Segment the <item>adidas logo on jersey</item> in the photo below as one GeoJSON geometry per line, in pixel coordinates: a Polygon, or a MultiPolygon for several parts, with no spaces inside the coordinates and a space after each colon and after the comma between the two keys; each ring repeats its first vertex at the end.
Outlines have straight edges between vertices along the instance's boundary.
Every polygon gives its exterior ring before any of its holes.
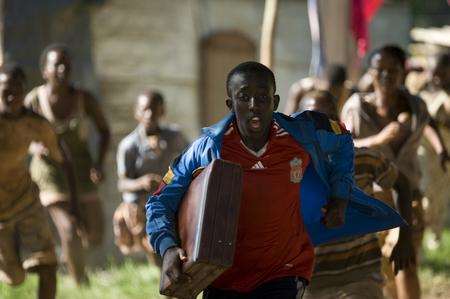
{"type": "Polygon", "coordinates": [[[258,161],[257,163],[253,165],[251,169],[265,169],[265,168],[261,162],[262,161],[258,161]]]}

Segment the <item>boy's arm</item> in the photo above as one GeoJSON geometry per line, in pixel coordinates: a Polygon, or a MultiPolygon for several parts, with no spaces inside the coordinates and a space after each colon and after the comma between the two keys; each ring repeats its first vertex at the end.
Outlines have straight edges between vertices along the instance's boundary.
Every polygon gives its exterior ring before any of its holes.
{"type": "Polygon", "coordinates": [[[383,145],[388,143],[397,136],[400,130],[400,125],[398,122],[394,121],[385,126],[381,131],[376,134],[362,138],[358,137],[360,135],[361,119],[362,119],[361,112],[361,96],[357,93],[349,98],[345,104],[343,108],[340,116],[340,120],[345,124],[347,130],[356,137],[353,140],[355,147],[361,148],[366,147],[371,148],[383,145]]]}
{"type": "Polygon", "coordinates": [[[445,173],[447,169],[445,164],[450,160],[447,149],[443,140],[442,136],[436,123],[431,117],[429,123],[425,127],[423,132],[425,137],[431,145],[435,152],[439,157],[440,166],[445,173]]]}
{"type": "Polygon", "coordinates": [[[35,88],[26,95],[24,101],[24,106],[28,109],[38,114],[39,114],[38,109],[38,103],[37,88],[35,88]]]}
{"type": "Polygon", "coordinates": [[[146,206],[147,224],[146,229],[152,246],[159,255],[163,256],[167,249],[172,247],[179,246],[178,235],[176,225],[176,215],[181,201],[191,182],[193,172],[200,167],[206,166],[215,158],[211,146],[211,142],[207,137],[203,137],[194,142],[187,150],[176,159],[169,168],[158,191],[148,199],[146,206]]]}
{"type": "Polygon", "coordinates": [[[403,218],[409,225],[401,226],[398,241],[394,247],[389,260],[394,263],[394,273],[397,274],[399,270],[404,269],[415,263],[415,250],[413,244],[412,235],[410,227],[412,218],[412,204],[411,206],[412,196],[411,187],[409,181],[403,173],[399,172],[399,175],[394,187],[398,194],[395,204],[398,211],[403,218]]]}
{"type": "Polygon", "coordinates": [[[44,146],[48,152],[46,156],[52,161],[62,165],[63,161],[63,156],[61,147],[59,143],[58,138],[51,125],[48,121],[42,119],[40,135],[40,139],[35,142],[42,142],[44,146]]]}
{"type": "Polygon", "coordinates": [[[336,145],[333,151],[329,152],[326,161],[328,166],[330,191],[330,197],[336,199],[346,200],[350,199],[352,188],[354,184],[354,146],[352,137],[350,133],[343,124],[332,120],[328,120],[335,136],[332,138],[336,140],[336,145]]]}
{"type": "Polygon", "coordinates": [[[124,193],[123,197],[130,201],[134,201],[138,199],[136,192],[156,190],[161,180],[157,179],[153,180],[153,175],[147,174],[140,177],[136,177],[135,164],[137,157],[137,151],[127,139],[125,139],[119,144],[116,157],[118,176],[118,182],[117,184],[119,192],[124,193]],[[156,187],[150,188],[155,185],[156,187]]]}
{"type": "Polygon", "coordinates": [[[330,187],[330,193],[327,205],[324,208],[325,217],[324,218],[324,224],[329,228],[339,227],[345,223],[345,212],[348,201],[351,197],[351,193],[354,183],[354,149],[352,137],[350,133],[343,124],[332,120],[322,113],[310,112],[311,116],[315,123],[317,139],[319,140],[320,155],[320,159],[324,160],[328,176],[328,183],[330,187]],[[324,151],[326,148],[326,154],[324,151]]]}
{"type": "Polygon", "coordinates": [[[93,169],[95,173],[91,176],[96,184],[103,179],[103,167],[105,158],[109,147],[111,136],[110,129],[108,123],[99,103],[97,101],[91,94],[87,92],[83,92],[84,105],[86,113],[91,119],[94,123],[99,134],[99,155],[95,165],[93,169]]]}
{"type": "Polygon", "coordinates": [[[328,155],[328,161],[327,161],[329,173],[330,196],[327,204],[325,208],[324,224],[329,228],[339,227],[345,223],[345,213],[354,183],[353,179],[354,175],[354,148],[351,134],[347,131],[343,125],[335,123],[336,128],[340,128],[338,135],[338,140],[336,149],[328,155]]]}

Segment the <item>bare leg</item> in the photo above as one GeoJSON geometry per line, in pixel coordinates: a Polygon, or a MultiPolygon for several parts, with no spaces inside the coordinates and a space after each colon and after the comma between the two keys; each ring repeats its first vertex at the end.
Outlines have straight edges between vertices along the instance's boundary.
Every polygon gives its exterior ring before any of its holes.
{"type": "Polygon", "coordinates": [[[397,299],[420,299],[421,295],[420,285],[416,266],[413,266],[401,271],[397,274],[395,279],[397,290],[397,299]]]}
{"type": "MultiPolygon", "coordinates": [[[[417,263],[401,271],[396,275],[395,280],[397,291],[397,299],[420,299],[421,293],[420,284],[418,274],[417,263]]],[[[412,203],[412,232],[413,242],[416,253],[416,261],[419,262],[418,254],[420,251],[423,238],[424,228],[424,218],[421,194],[417,190],[413,192],[414,199],[412,203]]]]}
{"type": "Polygon", "coordinates": [[[42,266],[37,266],[30,270],[30,272],[34,272],[38,275],[39,279],[38,294],[38,299],[56,299],[56,280],[57,282],[56,273],[57,265],[40,265],[42,266]]]}
{"type": "Polygon", "coordinates": [[[47,207],[50,215],[58,231],[60,237],[63,255],[64,259],[67,264],[68,269],[71,275],[75,280],[78,285],[83,284],[88,284],[89,281],[85,271],[85,263],[83,250],[81,240],[77,233],[75,221],[74,217],[70,213],[69,205],[64,202],[58,202],[47,207]]]}
{"type": "Polygon", "coordinates": [[[383,256],[382,259],[382,271],[385,276],[385,280],[383,288],[383,293],[385,298],[393,299],[397,299],[397,291],[395,277],[393,269],[388,257],[383,256]]]}
{"type": "Polygon", "coordinates": [[[82,196],[80,199],[80,212],[83,222],[85,231],[83,241],[84,241],[83,245],[91,248],[98,247],[102,245],[104,230],[104,219],[102,203],[96,194],[94,195],[82,196]]]}

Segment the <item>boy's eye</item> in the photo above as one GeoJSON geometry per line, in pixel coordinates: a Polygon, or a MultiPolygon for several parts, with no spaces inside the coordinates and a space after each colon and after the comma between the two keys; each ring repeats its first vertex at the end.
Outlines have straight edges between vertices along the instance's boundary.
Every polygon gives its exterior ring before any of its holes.
{"type": "Polygon", "coordinates": [[[250,98],[247,94],[238,94],[237,99],[238,97],[239,102],[240,101],[248,102],[250,99],[250,98]]]}
{"type": "Polygon", "coordinates": [[[268,96],[266,95],[257,95],[259,96],[255,96],[255,99],[260,102],[264,102],[268,101],[268,96]]]}

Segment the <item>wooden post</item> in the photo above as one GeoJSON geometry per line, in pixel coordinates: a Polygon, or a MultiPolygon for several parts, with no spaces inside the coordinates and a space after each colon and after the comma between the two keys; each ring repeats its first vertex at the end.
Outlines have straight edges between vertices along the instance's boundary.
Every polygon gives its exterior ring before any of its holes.
{"type": "Polygon", "coordinates": [[[4,62],[4,28],[5,16],[6,0],[0,0],[0,64],[1,66],[4,62]]]}
{"type": "Polygon", "coordinates": [[[266,0],[265,5],[263,21],[262,28],[261,40],[260,55],[260,62],[270,68],[272,67],[273,63],[273,49],[274,31],[276,24],[277,18],[278,0],[266,0]]]}
{"type": "Polygon", "coordinates": [[[326,64],[325,41],[323,31],[324,31],[321,14],[322,14],[321,6],[318,0],[307,0],[308,10],[308,16],[310,28],[311,36],[311,43],[312,47],[311,54],[311,58],[309,75],[312,77],[321,77],[325,68],[326,64]]]}

